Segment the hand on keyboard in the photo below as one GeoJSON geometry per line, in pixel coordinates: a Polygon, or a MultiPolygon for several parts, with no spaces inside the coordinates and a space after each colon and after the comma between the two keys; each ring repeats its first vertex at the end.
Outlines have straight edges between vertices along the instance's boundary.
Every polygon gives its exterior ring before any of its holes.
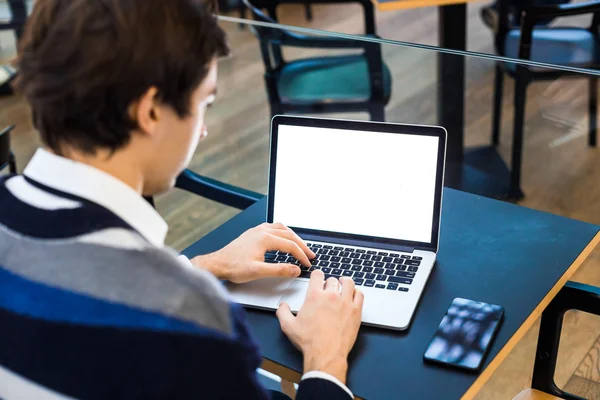
{"type": "Polygon", "coordinates": [[[245,232],[241,236],[219,251],[207,255],[195,257],[191,261],[195,266],[209,270],[220,279],[225,279],[235,283],[242,283],[268,277],[296,277],[300,275],[300,264],[310,268],[310,259],[316,256],[299,237],[290,229],[282,224],[271,224],[265,223],[245,232]],[[294,263],[270,263],[265,261],[265,252],[274,250],[291,254],[294,258],[294,263]]]}
{"type": "Polygon", "coordinates": [[[292,313],[288,304],[281,303],[277,313],[283,331],[295,345],[304,354],[304,372],[315,371],[321,371],[331,374],[345,384],[348,364],[347,357],[355,342],[360,327],[364,296],[360,290],[356,290],[354,282],[349,278],[329,278],[324,285],[324,274],[320,271],[314,271],[310,279],[305,301],[295,317],[292,313]]]}
{"type": "Polygon", "coordinates": [[[352,278],[357,286],[361,286],[395,291],[408,292],[422,260],[421,256],[375,250],[368,250],[351,247],[312,243],[306,244],[317,256],[311,260],[311,266],[303,265],[291,255],[280,251],[276,252],[270,251],[265,254],[265,261],[271,263],[292,263],[300,266],[301,271],[300,278],[309,278],[313,271],[320,270],[325,274],[325,278],[346,276],[352,278]]]}

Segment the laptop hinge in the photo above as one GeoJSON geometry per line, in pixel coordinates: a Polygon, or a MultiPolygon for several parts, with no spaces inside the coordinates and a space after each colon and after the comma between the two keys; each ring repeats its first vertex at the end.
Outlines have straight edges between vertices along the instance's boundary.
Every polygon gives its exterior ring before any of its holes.
{"type": "Polygon", "coordinates": [[[414,247],[400,245],[381,242],[374,240],[363,240],[351,238],[337,238],[325,235],[311,234],[301,233],[299,236],[306,241],[315,241],[328,243],[361,247],[373,248],[409,253],[413,253],[415,249],[414,247]]]}

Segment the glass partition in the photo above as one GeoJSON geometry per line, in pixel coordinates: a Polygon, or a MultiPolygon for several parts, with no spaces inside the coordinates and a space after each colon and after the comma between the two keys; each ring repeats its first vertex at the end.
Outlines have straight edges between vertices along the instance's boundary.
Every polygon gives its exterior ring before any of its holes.
{"type": "Polygon", "coordinates": [[[240,30],[239,20],[222,17],[222,25],[228,32],[232,55],[219,61],[219,96],[207,118],[210,135],[198,148],[191,168],[209,176],[262,193],[266,192],[270,116],[281,113],[355,119],[374,119],[400,123],[442,125],[448,130],[446,185],[477,194],[512,201],[539,209],[593,222],[598,212],[597,196],[589,194],[596,181],[597,150],[590,146],[590,85],[595,85],[597,71],[528,63],[470,53],[450,52],[435,48],[307,30],[302,28],[249,25],[240,30]],[[498,135],[494,136],[494,115],[499,115],[498,135]],[[515,123],[515,115],[521,116],[521,123],[515,123]],[[514,97],[517,86],[522,95],[514,97]]]}
{"type": "MultiPolygon", "coordinates": [[[[219,89],[217,101],[207,114],[208,138],[200,143],[190,167],[194,172],[264,194],[267,190],[270,122],[272,115],[279,113],[364,120],[371,119],[410,124],[443,125],[448,131],[446,186],[594,223],[600,222],[600,190],[597,183],[600,176],[600,160],[597,149],[590,146],[590,110],[590,97],[598,72],[590,70],[521,62],[473,53],[451,52],[432,47],[309,30],[303,28],[260,24],[222,17],[221,22],[229,37],[232,55],[219,61],[219,89]],[[495,140],[493,124],[495,108],[501,123],[495,140]],[[521,169],[517,179],[512,172],[514,167],[521,169]],[[522,141],[522,145],[514,148],[515,138],[522,141]],[[521,123],[515,124],[515,115],[521,115],[521,123]],[[513,165],[513,156],[522,161],[513,165]],[[521,95],[514,96],[518,86],[521,95]]],[[[230,218],[236,211],[178,191],[159,197],[158,208],[171,224],[170,241],[176,248],[181,249],[230,218]]],[[[514,353],[487,385],[482,398],[509,398],[530,384],[535,336],[533,331],[514,353]]],[[[575,278],[596,285],[600,284],[593,260],[582,268],[575,278]]],[[[570,356],[583,358],[596,338],[590,335],[581,346],[571,350],[570,356]]],[[[307,177],[306,182],[298,182],[298,196],[312,196],[310,182],[315,177],[307,177]]],[[[598,320],[582,318],[577,321],[588,327],[588,332],[599,332],[598,320]]],[[[311,154],[298,154],[298,168],[311,161],[311,154]]],[[[558,370],[557,385],[565,385],[570,375],[558,370]]]]}

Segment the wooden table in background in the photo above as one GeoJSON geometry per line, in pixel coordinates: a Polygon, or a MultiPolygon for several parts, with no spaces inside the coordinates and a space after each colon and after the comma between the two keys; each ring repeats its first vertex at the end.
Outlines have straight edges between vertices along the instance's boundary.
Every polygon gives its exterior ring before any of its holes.
{"type": "Polygon", "coordinates": [[[378,0],[373,0],[373,2],[377,7],[380,11],[386,11],[404,9],[417,8],[437,6],[442,6],[463,5],[470,2],[480,1],[482,0],[378,0]]]}

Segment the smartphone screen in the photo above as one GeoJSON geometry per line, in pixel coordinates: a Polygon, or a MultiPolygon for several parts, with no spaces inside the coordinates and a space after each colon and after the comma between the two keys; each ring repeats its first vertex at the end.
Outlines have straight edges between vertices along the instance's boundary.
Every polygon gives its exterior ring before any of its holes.
{"type": "Polygon", "coordinates": [[[455,298],[446,313],[424,355],[426,361],[444,364],[475,371],[479,370],[487,352],[498,330],[504,311],[501,306],[460,298],[455,298]]]}

